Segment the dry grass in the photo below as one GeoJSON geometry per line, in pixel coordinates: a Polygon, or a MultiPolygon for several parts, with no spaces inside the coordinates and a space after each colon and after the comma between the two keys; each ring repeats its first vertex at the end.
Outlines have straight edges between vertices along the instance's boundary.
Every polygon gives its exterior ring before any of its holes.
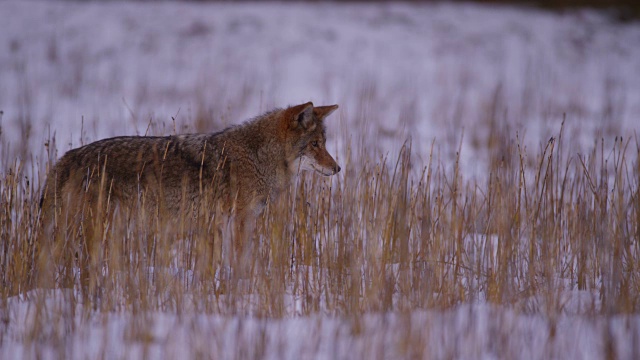
{"type": "MultiPolygon", "coordinates": [[[[169,223],[135,205],[130,210],[108,208],[108,214],[94,214],[91,228],[70,228],[55,239],[36,240],[40,231],[38,203],[46,164],[25,161],[5,155],[0,182],[0,245],[1,307],[7,307],[12,295],[27,295],[39,311],[25,341],[59,343],[72,328],[77,308],[87,314],[125,312],[133,314],[126,330],[136,342],[152,341],[142,315],[155,311],[186,312],[278,318],[319,313],[346,316],[358,322],[362,315],[372,312],[407,312],[419,309],[447,309],[470,302],[487,302],[554,318],[566,310],[567,295],[579,291],[590,294],[580,313],[610,315],[640,311],[640,270],[638,266],[640,247],[640,144],[636,138],[619,138],[595,141],[590,151],[579,155],[568,147],[563,131],[531,153],[504,127],[496,126],[481,146],[490,158],[485,179],[468,178],[458,164],[442,161],[432,149],[424,166],[416,165],[410,140],[403,145],[397,158],[366,159],[361,148],[348,148],[340,162],[344,172],[333,179],[304,174],[286,196],[270,205],[258,222],[252,242],[249,277],[236,278],[230,260],[228,223],[206,208],[195,218],[184,217],[169,223]],[[45,292],[28,292],[36,283],[39,288],[72,288],[54,313],[45,292]]],[[[56,142],[52,138],[46,150],[52,152],[56,142]]],[[[38,158],[52,158],[42,153],[38,158]]]]}

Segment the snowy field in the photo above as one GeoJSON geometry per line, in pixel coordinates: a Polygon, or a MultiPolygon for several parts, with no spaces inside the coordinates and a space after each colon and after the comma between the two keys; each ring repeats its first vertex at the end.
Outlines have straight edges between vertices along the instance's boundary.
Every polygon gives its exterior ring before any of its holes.
{"type": "Polygon", "coordinates": [[[152,358],[185,359],[207,358],[216,359],[258,358],[279,359],[393,359],[397,358],[456,359],[601,359],[611,355],[620,359],[635,359],[640,350],[638,344],[640,324],[638,317],[614,317],[608,318],[562,314],[551,318],[528,314],[487,304],[462,305],[450,310],[366,314],[359,317],[334,317],[317,314],[303,317],[291,316],[280,319],[234,316],[218,316],[199,313],[183,313],[153,312],[141,314],[117,313],[71,315],[61,292],[46,295],[49,313],[45,333],[52,338],[29,339],[30,309],[17,299],[10,299],[9,313],[3,316],[8,325],[3,332],[2,356],[7,359],[16,358],[141,359],[152,358]],[[55,336],[63,336],[62,342],[55,336]]]}
{"type": "Polygon", "coordinates": [[[433,139],[449,162],[463,139],[462,154],[468,168],[476,166],[477,148],[491,129],[488,122],[507,127],[536,147],[558,132],[565,113],[567,131],[581,145],[591,145],[595,138],[633,134],[640,111],[640,28],[635,24],[619,25],[595,13],[583,12],[560,15],[540,11],[470,5],[408,5],[262,4],[102,3],[28,2],[3,2],[0,62],[0,104],[4,113],[2,123],[4,147],[23,148],[25,138],[30,138],[29,146],[36,154],[46,139],[55,134],[61,152],[88,141],[114,135],[206,131],[236,123],[270,109],[312,100],[317,104],[340,104],[341,113],[332,129],[345,127],[350,137],[331,141],[365,141],[370,153],[396,152],[401,142],[411,136],[418,156],[427,153],[433,139]]]}
{"type": "MultiPolygon", "coordinates": [[[[533,172],[537,171],[535,154],[541,154],[550,137],[558,137],[564,120],[562,161],[591,151],[601,143],[608,153],[620,135],[629,142],[629,165],[635,160],[640,119],[640,24],[618,24],[599,13],[582,11],[559,14],[528,9],[460,4],[394,4],[164,3],[4,1],[0,3],[0,170],[5,175],[18,169],[37,186],[44,180],[45,166],[71,148],[109,136],[215,131],[273,108],[312,101],[317,105],[340,104],[340,109],[328,125],[328,147],[343,167],[342,180],[359,178],[355,165],[378,162],[385,155],[393,163],[407,138],[412,144],[412,170],[419,176],[432,153],[444,173],[452,172],[458,153],[463,179],[485,184],[497,156],[503,159],[516,138],[531,157],[533,172]]],[[[248,305],[223,308],[230,300],[223,291],[202,299],[202,293],[160,294],[145,306],[126,300],[97,310],[83,306],[76,293],[38,289],[19,296],[3,296],[0,305],[0,358],[84,358],[337,359],[403,358],[468,359],[561,359],[640,358],[640,305],[637,273],[627,285],[631,306],[616,308],[603,302],[608,274],[593,270],[591,285],[578,289],[572,276],[556,273],[540,281],[562,285],[547,293],[524,290],[512,300],[491,301],[494,294],[470,276],[458,281],[464,289],[476,289],[462,295],[429,286],[434,302],[397,295],[405,293],[400,280],[387,308],[362,305],[362,311],[345,311],[347,301],[326,288],[316,290],[319,305],[309,311],[307,293],[297,288],[298,279],[286,283],[275,297],[250,288],[237,300],[248,305]],[[275,307],[264,299],[282,302],[277,313],[262,314],[260,309],[275,307]],[[446,304],[444,293],[454,299],[446,304]]],[[[491,236],[469,234],[462,249],[498,264],[497,243],[491,236]]],[[[628,262],[638,262],[638,230],[630,236],[628,262]]],[[[637,183],[630,181],[628,204],[638,200],[637,183]]],[[[492,268],[481,261],[477,273],[492,274],[492,268]]],[[[402,266],[387,271],[398,279],[404,276],[402,266]]],[[[192,276],[177,270],[178,283],[192,276]]],[[[319,266],[308,273],[322,274],[319,266]]],[[[0,233],[3,243],[12,240],[0,233]]]]}

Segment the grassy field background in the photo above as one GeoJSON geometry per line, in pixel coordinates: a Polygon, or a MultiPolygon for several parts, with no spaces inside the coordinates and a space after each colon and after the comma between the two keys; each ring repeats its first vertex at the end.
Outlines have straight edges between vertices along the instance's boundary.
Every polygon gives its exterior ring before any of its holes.
{"type": "Polygon", "coordinates": [[[0,278],[0,351],[2,357],[53,358],[625,358],[640,358],[640,268],[640,171],[637,117],[640,112],[638,69],[640,28],[587,11],[559,15],[529,10],[474,5],[200,4],[102,4],[9,2],[0,9],[8,20],[0,42],[8,51],[0,53],[0,278]],[[257,223],[248,278],[233,275],[227,224],[210,211],[165,224],[153,214],[116,209],[114,218],[98,216],[84,233],[69,232],[55,242],[37,242],[40,194],[46,171],[65,150],[105,137],[125,134],[156,135],[217,130],[272,108],[305,101],[342,106],[328,121],[328,147],[344,170],[330,179],[304,173],[281,200],[270,204],[257,223]],[[81,286],[80,267],[74,256],[88,239],[100,245],[93,250],[87,286],[81,286]],[[36,290],[28,284],[30,270],[40,268],[36,290]]]}

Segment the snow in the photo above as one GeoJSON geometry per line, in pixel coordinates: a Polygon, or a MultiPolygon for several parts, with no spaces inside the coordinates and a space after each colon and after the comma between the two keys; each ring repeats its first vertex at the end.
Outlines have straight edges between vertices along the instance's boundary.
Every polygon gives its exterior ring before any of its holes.
{"type": "MultiPolygon", "coordinates": [[[[5,1],[0,4],[0,159],[4,172],[15,155],[43,170],[44,161],[80,144],[114,135],[210,131],[247,119],[269,109],[312,100],[316,104],[340,104],[329,128],[329,149],[344,158],[348,147],[364,145],[369,153],[355,155],[376,159],[387,153],[392,160],[406,138],[411,137],[416,161],[427,162],[433,138],[441,160],[450,164],[460,145],[464,174],[484,174],[490,154],[478,153],[474,143],[483,142],[495,128],[520,136],[528,147],[538,148],[559,131],[563,118],[574,154],[593,144],[594,139],[635,136],[640,112],[640,25],[615,23],[600,13],[581,11],[558,14],[529,9],[461,4],[416,4],[260,3],[171,3],[5,1]],[[54,134],[59,153],[48,157],[43,144],[54,134]],[[486,125],[496,120],[496,128],[486,125]]],[[[481,359],[506,358],[604,358],[609,348],[622,360],[637,357],[640,352],[640,316],[625,315],[592,315],[600,306],[597,293],[575,291],[559,294],[557,299],[534,298],[511,307],[494,305],[482,299],[454,308],[358,315],[317,313],[302,316],[294,295],[288,294],[283,318],[209,314],[196,311],[137,313],[126,312],[88,313],[69,304],[69,295],[60,290],[33,292],[26,298],[11,298],[1,307],[0,358],[254,358],[293,359],[316,358],[442,358],[481,359]],[[47,324],[42,338],[32,339],[28,332],[35,320],[47,324]],[[559,301],[563,310],[557,314],[538,309],[555,307],[546,301],[559,301]],[[46,302],[44,318],[35,315],[40,301],[46,302]]],[[[492,243],[492,239],[480,238],[475,244],[492,243]]]]}
{"type": "Polygon", "coordinates": [[[140,314],[112,313],[94,314],[86,321],[78,308],[76,318],[64,318],[56,310],[69,312],[55,299],[65,299],[61,290],[46,295],[51,310],[49,314],[50,338],[42,338],[33,343],[19,341],[27,336],[34,307],[11,298],[8,313],[3,316],[11,325],[11,331],[4,337],[0,353],[5,359],[29,357],[81,359],[86,358],[195,358],[203,356],[224,359],[242,358],[295,359],[399,358],[476,359],[512,358],[535,359],[559,358],[570,359],[602,359],[608,346],[621,359],[638,358],[640,318],[623,316],[593,317],[566,315],[551,317],[524,314],[514,310],[488,304],[466,305],[443,311],[414,311],[410,313],[385,313],[356,316],[331,317],[320,315],[278,319],[247,317],[229,317],[208,314],[151,312],[140,314]],[[65,342],[57,342],[55,336],[66,336],[65,342]]]}
{"type": "Polygon", "coordinates": [[[137,314],[119,313],[92,314],[87,320],[78,309],[75,316],[63,318],[56,312],[70,311],[65,301],[65,294],[58,290],[45,295],[51,315],[47,323],[50,329],[34,343],[25,341],[35,310],[25,302],[12,299],[4,317],[11,325],[11,332],[5,332],[0,350],[1,358],[24,358],[29,357],[81,359],[86,358],[195,358],[205,355],[217,359],[248,358],[287,359],[319,358],[336,359],[359,358],[448,358],[473,359],[514,358],[536,359],[559,358],[599,359],[604,357],[608,345],[620,359],[630,359],[637,355],[640,336],[640,317],[613,316],[605,318],[568,315],[553,317],[520,313],[515,310],[489,304],[463,305],[451,310],[366,314],[362,316],[329,317],[318,314],[309,316],[277,319],[250,317],[226,317],[212,314],[154,312],[137,314]],[[56,342],[56,336],[64,336],[66,341],[56,342]]]}
{"type": "MultiPolygon", "coordinates": [[[[57,134],[60,151],[106,136],[148,132],[164,134],[173,132],[175,116],[179,132],[212,130],[246,119],[271,108],[313,100],[318,104],[340,103],[339,129],[357,130],[370,151],[384,154],[397,151],[399,142],[411,135],[416,153],[423,161],[434,137],[445,156],[453,156],[464,133],[462,153],[466,168],[474,168],[472,138],[486,134],[486,112],[497,99],[497,121],[508,123],[512,133],[526,134],[534,147],[556,134],[565,113],[568,130],[588,146],[594,137],[632,134],[640,111],[640,29],[632,24],[617,24],[594,12],[555,14],[529,9],[443,4],[423,5],[401,4],[253,4],[126,3],[4,2],[0,10],[3,20],[0,42],[6,51],[0,52],[0,106],[3,110],[4,139],[15,149],[25,131],[20,119],[29,119],[32,148],[40,149],[49,132],[57,134]],[[194,127],[193,121],[200,111],[213,121],[194,127]]],[[[348,136],[334,138],[341,151],[348,136]]]]}

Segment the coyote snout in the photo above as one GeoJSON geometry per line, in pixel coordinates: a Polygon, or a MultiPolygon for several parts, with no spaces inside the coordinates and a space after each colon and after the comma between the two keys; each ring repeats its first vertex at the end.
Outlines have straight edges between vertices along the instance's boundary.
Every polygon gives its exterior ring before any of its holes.
{"type": "Polygon", "coordinates": [[[311,157],[303,156],[300,161],[300,165],[301,169],[306,170],[311,170],[315,171],[320,174],[325,176],[329,176],[337,174],[341,169],[339,165],[335,161],[326,150],[324,152],[327,158],[326,159],[320,159],[317,157],[311,157]],[[320,162],[324,160],[324,163],[320,162]]]}

